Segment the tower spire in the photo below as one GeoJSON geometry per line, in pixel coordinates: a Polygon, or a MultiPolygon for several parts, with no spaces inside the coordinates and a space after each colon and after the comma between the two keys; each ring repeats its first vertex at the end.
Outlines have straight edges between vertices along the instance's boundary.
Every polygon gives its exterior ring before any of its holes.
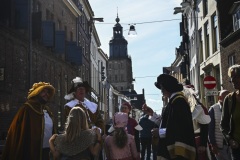
{"type": "Polygon", "coordinates": [[[118,16],[118,6],[117,9],[117,16],[116,21],[118,24],[120,20],[118,16]]]}

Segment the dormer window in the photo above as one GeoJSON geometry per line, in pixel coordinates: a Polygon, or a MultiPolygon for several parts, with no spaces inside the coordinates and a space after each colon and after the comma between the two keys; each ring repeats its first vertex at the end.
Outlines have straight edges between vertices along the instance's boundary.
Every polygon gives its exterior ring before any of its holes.
{"type": "Polygon", "coordinates": [[[240,29],[240,1],[236,2],[234,2],[229,12],[229,14],[231,14],[233,18],[233,27],[234,31],[238,31],[236,30],[240,29]]]}
{"type": "Polygon", "coordinates": [[[233,15],[233,26],[235,32],[237,30],[240,29],[240,7],[238,7],[238,9],[233,15]]]}

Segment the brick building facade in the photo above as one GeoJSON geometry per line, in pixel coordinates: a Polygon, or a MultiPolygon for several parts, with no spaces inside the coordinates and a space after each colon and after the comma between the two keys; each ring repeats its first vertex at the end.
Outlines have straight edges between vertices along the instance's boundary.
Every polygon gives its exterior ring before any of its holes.
{"type": "MultiPolygon", "coordinates": [[[[5,139],[7,131],[12,119],[20,106],[26,101],[27,94],[30,87],[29,80],[30,75],[29,74],[28,45],[28,41],[24,40],[21,36],[9,29],[2,27],[0,29],[0,68],[4,71],[0,81],[0,112],[1,116],[0,123],[0,139],[5,139]]],[[[33,48],[32,55],[33,59],[32,66],[32,75],[33,82],[38,82],[40,81],[49,82],[56,88],[56,93],[53,100],[49,105],[53,111],[56,118],[55,121],[59,128],[63,127],[64,122],[65,120],[63,114],[63,107],[66,102],[63,97],[67,92],[70,86],[70,81],[79,74],[78,69],[74,67],[69,63],[59,58],[53,53],[44,47],[38,44],[33,44],[33,48]]]]}
{"type": "Polygon", "coordinates": [[[240,55],[239,57],[240,51],[240,20],[238,15],[240,15],[240,2],[236,0],[231,0],[227,1],[221,0],[217,2],[218,12],[219,10],[220,35],[221,59],[222,79],[222,85],[223,89],[226,89],[230,91],[233,91],[233,87],[231,83],[229,83],[228,70],[229,67],[235,64],[240,64],[240,55]]]}
{"type": "MultiPolygon", "coordinates": [[[[78,76],[84,80],[91,81],[90,77],[91,73],[90,68],[90,47],[92,19],[93,13],[88,0],[81,1],[73,0],[65,0],[61,1],[55,0],[48,1],[40,0],[27,1],[23,0],[13,1],[15,0],[3,0],[0,10],[0,99],[0,155],[10,124],[14,116],[18,110],[26,100],[29,88],[31,88],[33,84],[41,81],[50,83],[55,87],[56,91],[54,98],[49,104],[54,114],[55,120],[55,125],[58,126],[58,130],[63,130],[65,120],[64,105],[66,101],[64,98],[70,87],[72,79],[78,76]]],[[[90,94],[86,97],[90,99],[90,94]]]]}

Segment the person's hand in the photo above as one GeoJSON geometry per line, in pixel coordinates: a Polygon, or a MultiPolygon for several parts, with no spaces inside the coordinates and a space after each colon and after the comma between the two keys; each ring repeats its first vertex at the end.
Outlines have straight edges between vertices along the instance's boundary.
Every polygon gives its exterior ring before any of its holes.
{"type": "Polygon", "coordinates": [[[49,139],[49,143],[50,142],[54,141],[57,136],[57,134],[56,134],[52,135],[53,136],[49,139]]]}
{"type": "Polygon", "coordinates": [[[232,139],[229,141],[229,142],[232,149],[237,149],[239,147],[239,143],[236,141],[232,139]]]}
{"type": "Polygon", "coordinates": [[[143,104],[142,109],[143,112],[147,114],[152,116],[153,114],[153,110],[145,104],[143,104]]]}
{"type": "Polygon", "coordinates": [[[198,153],[200,154],[205,152],[206,151],[206,147],[204,146],[199,146],[197,149],[198,153]]]}
{"type": "Polygon", "coordinates": [[[159,135],[159,129],[157,128],[153,128],[151,131],[153,137],[158,137],[159,135]]]}
{"type": "Polygon", "coordinates": [[[100,140],[101,140],[101,136],[100,129],[96,127],[92,129],[97,135],[97,139],[100,140]]]}

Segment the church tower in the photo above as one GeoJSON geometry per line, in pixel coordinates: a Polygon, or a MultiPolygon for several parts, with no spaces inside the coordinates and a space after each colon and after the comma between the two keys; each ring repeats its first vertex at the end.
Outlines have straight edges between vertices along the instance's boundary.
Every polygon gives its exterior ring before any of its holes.
{"type": "Polygon", "coordinates": [[[110,51],[109,49],[110,54],[108,62],[108,73],[107,77],[109,82],[120,91],[127,91],[130,89],[134,90],[134,87],[132,83],[133,82],[132,71],[132,62],[131,58],[128,54],[128,49],[127,47],[128,43],[126,39],[124,38],[123,33],[123,28],[119,22],[120,22],[120,20],[117,14],[116,22],[118,22],[114,25],[113,30],[113,36],[109,43],[109,45],[110,51]]]}

